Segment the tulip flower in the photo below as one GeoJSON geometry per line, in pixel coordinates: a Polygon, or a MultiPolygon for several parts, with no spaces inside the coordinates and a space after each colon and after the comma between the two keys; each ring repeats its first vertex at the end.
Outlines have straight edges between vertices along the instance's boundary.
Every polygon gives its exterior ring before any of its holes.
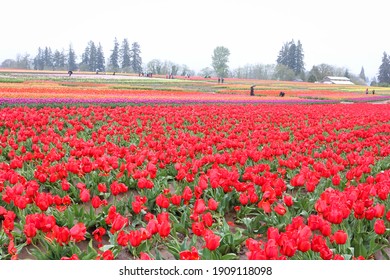
{"type": "Polygon", "coordinates": [[[374,230],[376,234],[381,235],[383,235],[385,233],[386,229],[384,222],[385,221],[381,219],[377,219],[375,222],[374,226],[374,230]]]}

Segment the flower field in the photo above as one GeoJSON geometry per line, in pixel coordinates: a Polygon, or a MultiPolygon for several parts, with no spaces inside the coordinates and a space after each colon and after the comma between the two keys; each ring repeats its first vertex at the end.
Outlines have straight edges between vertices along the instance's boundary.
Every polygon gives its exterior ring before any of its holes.
{"type": "MultiPolygon", "coordinates": [[[[354,104],[340,104],[342,92],[322,91],[323,97],[310,89],[282,100],[273,95],[276,89],[265,96],[250,96],[244,93],[211,92],[210,87],[219,87],[207,81],[170,82],[164,89],[152,84],[152,79],[143,86],[160,88],[140,89],[141,80],[134,85],[94,81],[79,81],[72,86],[56,80],[9,82],[0,82],[0,259],[200,259],[204,260],[265,259],[321,260],[338,259],[388,259],[390,231],[390,105],[361,102],[354,104]]],[[[386,98],[387,92],[377,95],[386,98]]]]}

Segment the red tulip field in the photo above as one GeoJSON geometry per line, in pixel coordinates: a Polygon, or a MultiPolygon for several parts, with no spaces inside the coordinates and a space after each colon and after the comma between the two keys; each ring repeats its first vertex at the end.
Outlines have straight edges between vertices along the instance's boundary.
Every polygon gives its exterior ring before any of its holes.
{"type": "MultiPolygon", "coordinates": [[[[349,100],[360,97],[348,91],[329,89],[286,89],[288,98],[279,103],[274,91],[268,89],[251,99],[240,82],[227,80],[226,88],[211,93],[204,90],[205,80],[193,90],[183,84],[167,85],[169,89],[127,89],[122,83],[119,89],[112,89],[113,84],[80,82],[73,87],[46,80],[17,83],[9,81],[0,84],[0,259],[33,259],[48,260],[71,259],[128,259],[273,260],[388,259],[390,227],[390,104],[374,104],[363,95],[353,104],[342,104],[343,93],[349,100]],[[73,102],[86,99],[95,101],[73,102]]],[[[377,100],[389,100],[390,96],[377,89],[377,100]]]]}

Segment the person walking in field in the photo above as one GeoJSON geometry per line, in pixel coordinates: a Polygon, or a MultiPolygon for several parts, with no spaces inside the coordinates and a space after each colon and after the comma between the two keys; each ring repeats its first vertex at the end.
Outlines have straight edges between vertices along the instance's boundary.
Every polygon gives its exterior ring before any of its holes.
{"type": "Polygon", "coordinates": [[[366,90],[366,94],[370,93],[369,92],[367,87],[366,90]]]}
{"type": "Polygon", "coordinates": [[[257,85],[252,85],[250,88],[250,96],[254,96],[255,95],[254,92],[254,87],[257,85]]]}

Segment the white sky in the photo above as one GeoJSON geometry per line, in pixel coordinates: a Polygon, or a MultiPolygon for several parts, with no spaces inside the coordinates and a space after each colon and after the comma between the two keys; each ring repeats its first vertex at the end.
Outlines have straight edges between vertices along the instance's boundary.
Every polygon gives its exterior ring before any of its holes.
{"type": "Polygon", "coordinates": [[[333,0],[322,1],[298,0],[211,0],[182,1],[178,0],[113,0],[109,1],[93,0],[65,0],[61,1],[45,0],[0,0],[0,63],[7,58],[15,58],[17,54],[28,53],[35,57],[38,47],[50,46],[52,50],[66,48],[71,42],[79,58],[89,40],[102,44],[106,59],[110,54],[115,36],[120,43],[126,37],[131,42],[137,41],[141,47],[143,62],[147,62],[154,58],[172,61],[179,64],[186,64],[196,71],[211,65],[211,58],[214,48],[218,46],[227,47],[231,52],[229,65],[231,69],[248,64],[274,64],[281,46],[292,39],[301,41],[305,55],[304,61],[306,69],[310,70],[313,65],[324,63],[347,68],[353,73],[359,75],[362,65],[367,76],[372,77],[377,74],[384,50],[390,54],[389,24],[390,4],[388,0],[353,1],[333,0]]]}

